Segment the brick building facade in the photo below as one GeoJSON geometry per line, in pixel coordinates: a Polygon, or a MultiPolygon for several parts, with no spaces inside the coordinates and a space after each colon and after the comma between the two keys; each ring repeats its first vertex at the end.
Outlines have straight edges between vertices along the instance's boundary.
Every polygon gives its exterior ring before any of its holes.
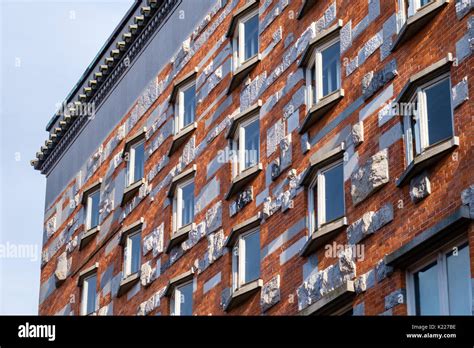
{"type": "Polygon", "coordinates": [[[49,137],[31,164],[47,176],[47,184],[39,314],[158,315],[221,315],[348,314],[357,315],[472,314],[474,290],[474,163],[473,159],[474,126],[469,87],[471,81],[474,19],[472,1],[422,0],[199,0],[137,0],[69,96],[65,112],[58,112],[48,125],[49,137]]]}

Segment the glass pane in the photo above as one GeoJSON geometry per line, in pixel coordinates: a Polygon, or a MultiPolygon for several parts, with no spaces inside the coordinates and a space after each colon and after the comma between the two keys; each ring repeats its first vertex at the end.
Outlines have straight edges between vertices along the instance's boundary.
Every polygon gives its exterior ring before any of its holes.
{"type": "Polygon", "coordinates": [[[192,182],[182,187],[182,208],[181,215],[182,219],[181,224],[179,227],[187,225],[193,221],[194,213],[194,182],[192,182]]]}
{"type": "Polygon", "coordinates": [[[90,196],[89,204],[90,202],[90,224],[89,228],[93,228],[99,225],[99,210],[100,192],[98,191],[94,193],[90,196]]]}
{"type": "Polygon", "coordinates": [[[426,5],[432,1],[433,0],[420,0],[420,7],[422,7],[426,5]]]}
{"type": "Polygon", "coordinates": [[[340,46],[339,41],[321,52],[322,58],[322,67],[323,97],[339,89],[340,50],[340,46]]]}
{"type": "Polygon", "coordinates": [[[439,268],[436,262],[435,262],[414,274],[415,287],[416,315],[440,315],[439,300],[438,277],[438,270],[439,268]]]}
{"type": "Polygon", "coordinates": [[[446,79],[441,82],[429,88],[425,89],[427,108],[428,134],[428,144],[432,145],[448,138],[452,137],[453,133],[452,128],[451,101],[451,97],[449,84],[449,80],[446,79]]]}
{"type": "Polygon", "coordinates": [[[258,53],[258,39],[259,35],[258,30],[258,15],[251,18],[244,23],[244,36],[245,48],[244,61],[252,57],[258,53]]]}
{"type": "Polygon", "coordinates": [[[325,194],[325,222],[329,222],[338,218],[342,217],[344,214],[344,188],[343,167],[342,163],[324,172],[325,194]]]}
{"type": "Polygon", "coordinates": [[[449,305],[449,315],[471,315],[471,308],[470,289],[471,285],[469,252],[468,245],[465,244],[457,250],[457,253],[452,252],[447,255],[447,273],[448,283],[449,305]]]}
{"type": "Polygon", "coordinates": [[[244,169],[245,169],[257,164],[259,160],[259,122],[260,121],[256,120],[244,127],[245,137],[245,158],[244,169]]]}
{"type": "Polygon", "coordinates": [[[310,72],[311,76],[311,99],[313,104],[316,104],[317,99],[316,90],[316,68],[315,64],[312,64],[312,67],[310,72]]]}
{"type": "Polygon", "coordinates": [[[184,91],[183,95],[184,101],[184,102],[183,128],[184,127],[194,122],[195,118],[195,84],[184,91]]]}
{"type": "Polygon", "coordinates": [[[135,182],[143,178],[144,172],[144,144],[143,142],[135,147],[134,148],[134,165],[135,163],[133,181],[135,182]]]}
{"type": "Polygon", "coordinates": [[[259,278],[260,274],[260,236],[258,231],[249,235],[244,238],[245,248],[245,265],[244,282],[247,283],[254,280],[259,278]]]}
{"type": "Polygon", "coordinates": [[[192,315],[192,304],[193,286],[192,282],[190,283],[185,285],[179,288],[179,289],[178,293],[180,297],[179,302],[180,300],[180,307],[179,305],[180,311],[179,315],[192,315]]]}
{"type": "Polygon", "coordinates": [[[84,281],[84,289],[86,292],[86,313],[84,314],[89,314],[95,311],[96,305],[96,291],[97,279],[96,275],[95,275],[88,278],[84,281]]]}
{"type": "Polygon", "coordinates": [[[131,258],[130,263],[130,274],[132,274],[136,272],[138,272],[140,265],[140,259],[141,245],[140,247],[141,241],[141,233],[137,233],[129,237],[129,241],[130,255],[131,258]]]}

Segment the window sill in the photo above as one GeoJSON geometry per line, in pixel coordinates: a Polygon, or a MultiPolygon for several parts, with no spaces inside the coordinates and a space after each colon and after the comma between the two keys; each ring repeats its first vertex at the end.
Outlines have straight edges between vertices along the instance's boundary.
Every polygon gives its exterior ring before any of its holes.
{"type": "Polygon", "coordinates": [[[139,282],[140,278],[140,272],[136,272],[132,274],[121,280],[117,294],[117,298],[121,296],[127,292],[135,285],[139,282]]]}
{"type": "Polygon", "coordinates": [[[407,183],[412,178],[421,172],[428,167],[438,162],[441,157],[445,156],[449,152],[453,150],[459,146],[459,138],[455,136],[429,148],[419,155],[412,161],[401,175],[396,182],[396,186],[400,187],[407,183]]]}
{"type": "Polygon", "coordinates": [[[449,0],[436,0],[431,3],[425,6],[412,16],[408,18],[406,22],[401,29],[392,47],[392,52],[396,50],[401,44],[407,41],[418,33],[443,7],[448,4],[449,0]]]}
{"type": "Polygon", "coordinates": [[[165,251],[166,254],[169,254],[172,249],[173,248],[177,245],[183,242],[188,238],[189,234],[189,233],[193,228],[195,223],[191,223],[187,225],[180,228],[175,232],[172,235],[168,244],[165,251]]]}
{"type": "Polygon", "coordinates": [[[263,286],[263,279],[257,279],[253,281],[243,285],[235,291],[232,294],[228,302],[225,307],[225,311],[227,312],[240,305],[250,298],[251,296],[260,291],[263,286]]]}
{"type": "Polygon", "coordinates": [[[249,168],[237,175],[232,181],[230,189],[226,195],[225,199],[228,200],[236,193],[240,190],[257,176],[263,169],[262,163],[259,163],[249,168]]]}
{"type": "Polygon", "coordinates": [[[340,231],[348,226],[347,217],[342,217],[337,219],[322,226],[318,229],[313,232],[303,247],[300,254],[304,257],[308,256],[324,245],[329,241],[333,239],[340,231]]]}
{"type": "Polygon", "coordinates": [[[121,203],[121,207],[122,207],[128,202],[132,199],[139,190],[141,186],[141,185],[145,183],[145,179],[143,178],[130,185],[124,190],[121,203]]]}
{"type": "Polygon", "coordinates": [[[173,136],[173,139],[172,144],[168,152],[168,157],[171,157],[172,154],[190,137],[197,128],[197,122],[193,122],[179,131],[178,133],[173,136]]]}
{"type": "Polygon", "coordinates": [[[329,315],[340,308],[345,306],[352,301],[355,296],[355,290],[353,281],[346,281],[345,283],[331,292],[324,296],[313,304],[299,312],[299,315],[329,315]]]}
{"type": "Polygon", "coordinates": [[[246,61],[235,70],[232,74],[231,81],[229,87],[227,91],[227,95],[230,95],[234,91],[236,87],[240,85],[247,76],[257,65],[261,59],[261,54],[258,54],[251,58],[246,61]]]}
{"type": "Polygon", "coordinates": [[[81,250],[92,241],[92,240],[100,230],[100,226],[97,226],[93,228],[86,231],[81,237],[79,248],[79,250],[81,250]]]}
{"type": "Polygon", "coordinates": [[[315,123],[320,119],[344,97],[344,90],[340,89],[332,93],[319,100],[317,104],[310,108],[307,114],[299,131],[300,134],[304,133],[309,127],[315,123]]]}

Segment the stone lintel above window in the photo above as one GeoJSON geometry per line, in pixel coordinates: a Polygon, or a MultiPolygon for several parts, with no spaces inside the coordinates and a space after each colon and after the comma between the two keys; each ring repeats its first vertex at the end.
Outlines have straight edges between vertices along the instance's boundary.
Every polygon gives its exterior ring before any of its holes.
{"type": "Polygon", "coordinates": [[[100,230],[100,226],[97,226],[93,228],[86,231],[82,234],[80,239],[79,250],[81,250],[92,241],[93,238],[97,235],[100,230]]]}
{"type": "Polygon", "coordinates": [[[133,135],[127,138],[125,142],[124,149],[121,157],[125,157],[126,155],[129,151],[131,146],[136,143],[141,141],[141,140],[145,139],[145,137],[147,129],[148,128],[144,127],[141,129],[133,135]]]}
{"type": "Polygon", "coordinates": [[[309,11],[313,6],[321,0],[303,0],[303,4],[302,4],[300,9],[298,12],[298,14],[297,19],[299,20],[303,18],[305,14],[309,12],[309,11]]]}
{"type": "Polygon", "coordinates": [[[86,206],[88,196],[92,193],[99,189],[100,189],[102,182],[102,178],[99,178],[98,180],[94,182],[90,185],[85,188],[82,194],[81,201],[82,205],[86,206]]]}
{"type": "Polygon", "coordinates": [[[351,303],[356,295],[353,281],[345,281],[341,286],[335,289],[329,293],[325,295],[320,299],[308,307],[299,312],[299,315],[330,315],[351,303]]]}
{"type": "Polygon", "coordinates": [[[452,214],[442,219],[433,226],[420,233],[410,241],[391,253],[385,256],[385,264],[391,267],[404,268],[410,266],[415,261],[419,260],[421,255],[426,255],[441,247],[451,240],[455,239],[462,234],[467,234],[467,228],[468,224],[471,220],[468,206],[461,206],[452,214]]]}
{"type": "Polygon", "coordinates": [[[117,294],[117,297],[119,297],[126,293],[135,285],[140,281],[140,271],[139,271],[132,274],[121,280],[119,286],[117,294]]]}
{"type": "Polygon", "coordinates": [[[90,267],[85,269],[79,273],[78,280],[78,286],[82,286],[84,279],[93,274],[97,272],[99,265],[99,263],[97,262],[90,267]]]}
{"type": "Polygon", "coordinates": [[[401,29],[392,47],[392,51],[394,51],[403,43],[407,41],[421,31],[423,27],[427,25],[427,24],[438,12],[442,10],[443,7],[449,3],[449,0],[434,0],[417,11],[414,15],[409,17],[401,29]]]}
{"type": "Polygon", "coordinates": [[[183,242],[188,238],[190,231],[194,229],[195,227],[195,223],[190,223],[178,229],[176,232],[172,233],[172,234],[165,251],[166,254],[169,254],[173,248],[183,242]]]}
{"type": "Polygon", "coordinates": [[[307,241],[303,247],[300,254],[304,257],[308,256],[321,247],[325,245],[337,235],[340,231],[348,226],[348,222],[346,217],[342,217],[338,219],[327,223],[323,225],[312,233],[307,241]]]}
{"type": "Polygon", "coordinates": [[[235,308],[243,303],[253,295],[258,292],[263,286],[263,279],[257,279],[241,286],[240,288],[233,292],[230,298],[225,307],[226,312],[231,310],[235,308]]]}
{"type": "Polygon", "coordinates": [[[319,151],[313,154],[310,159],[310,167],[306,171],[303,176],[301,180],[301,185],[309,186],[313,180],[317,172],[322,168],[326,166],[343,158],[345,149],[345,143],[343,142],[338,146],[330,150],[324,151],[319,151]]]}
{"type": "Polygon", "coordinates": [[[169,189],[167,195],[168,198],[173,198],[177,187],[179,183],[183,182],[194,177],[196,172],[197,168],[196,164],[193,164],[192,167],[187,170],[184,171],[178,175],[173,178],[169,189]]]}
{"type": "Polygon", "coordinates": [[[259,99],[258,101],[246,109],[233,117],[232,116],[231,124],[228,131],[227,130],[226,137],[228,139],[233,138],[240,124],[241,123],[245,121],[259,113],[259,111],[262,105],[262,100],[259,99]]]}
{"type": "Polygon", "coordinates": [[[146,182],[144,177],[143,178],[130,185],[124,190],[121,203],[121,207],[122,207],[132,199],[136,194],[139,190],[142,185],[146,182]]]}
{"type": "Polygon", "coordinates": [[[171,146],[168,152],[168,157],[172,157],[171,156],[181,145],[185,143],[197,128],[198,125],[197,122],[193,122],[179,131],[178,133],[173,136],[173,138],[171,146]]]}
{"type": "Polygon", "coordinates": [[[234,71],[232,73],[231,81],[227,91],[227,95],[230,95],[243,81],[248,75],[258,64],[262,58],[261,54],[257,54],[246,61],[241,65],[234,71]]]}
{"type": "Polygon", "coordinates": [[[317,34],[310,42],[308,46],[305,50],[300,61],[299,66],[302,67],[307,67],[313,55],[315,48],[324,44],[334,39],[339,36],[340,29],[343,27],[343,23],[342,19],[338,19],[337,23],[326,29],[317,34]]]}
{"type": "Polygon", "coordinates": [[[448,53],[446,57],[440,60],[419,72],[412,76],[410,78],[394,102],[394,104],[409,101],[418,88],[424,84],[450,71],[451,65],[453,64],[454,60],[452,53],[448,53]]]}
{"type": "Polygon", "coordinates": [[[315,123],[320,119],[344,97],[344,89],[338,89],[332,93],[320,99],[316,104],[311,107],[306,116],[299,130],[299,133],[302,134],[308,130],[310,126],[311,126],[315,123]]]}
{"type": "Polygon", "coordinates": [[[168,283],[164,292],[163,296],[167,297],[171,297],[175,288],[180,285],[192,280],[194,276],[194,270],[192,269],[171,279],[168,283]]]}
{"type": "Polygon", "coordinates": [[[439,162],[440,159],[448,153],[452,151],[459,146],[459,138],[455,136],[451,138],[429,147],[423,152],[415,157],[413,160],[403,172],[400,176],[396,182],[396,186],[400,187],[409,182],[411,178],[412,178],[423,171],[427,168],[439,162]]]}
{"type": "Polygon", "coordinates": [[[233,178],[230,188],[225,197],[226,200],[228,200],[235,194],[249,184],[253,179],[257,177],[259,173],[264,169],[262,163],[258,163],[251,167],[246,169],[239,174],[233,178]]]}
{"type": "Polygon", "coordinates": [[[170,98],[170,104],[174,103],[176,100],[176,98],[181,87],[185,86],[186,85],[192,81],[195,80],[198,72],[198,67],[193,70],[181,78],[174,82],[173,87],[170,98]]]}
{"type": "Polygon", "coordinates": [[[226,37],[231,37],[233,36],[239,20],[243,17],[250,13],[258,8],[259,2],[259,0],[250,0],[243,6],[238,9],[233,15],[227,31],[226,33],[226,37]]]}
{"type": "Polygon", "coordinates": [[[252,217],[234,226],[231,230],[230,234],[225,243],[225,247],[230,248],[232,248],[238,239],[240,235],[257,227],[261,224],[262,216],[260,212],[259,213],[252,217]]]}
{"type": "Polygon", "coordinates": [[[120,243],[121,245],[125,245],[126,240],[129,235],[142,229],[143,223],[144,223],[144,219],[143,217],[141,218],[135,222],[122,228],[121,232],[120,233],[120,243]]]}

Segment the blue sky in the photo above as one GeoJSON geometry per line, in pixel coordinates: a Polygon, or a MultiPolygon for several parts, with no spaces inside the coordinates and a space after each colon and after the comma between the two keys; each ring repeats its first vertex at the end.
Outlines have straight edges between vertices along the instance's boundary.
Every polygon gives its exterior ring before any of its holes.
{"type": "Polygon", "coordinates": [[[29,162],[47,137],[45,126],[54,113],[58,104],[63,101],[133,2],[132,0],[58,1],[14,0],[0,0],[0,192],[0,314],[37,314],[45,189],[46,178],[31,167],[29,162]],[[14,252],[20,248],[31,251],[22,257],[15,257],[14,252]]]}

